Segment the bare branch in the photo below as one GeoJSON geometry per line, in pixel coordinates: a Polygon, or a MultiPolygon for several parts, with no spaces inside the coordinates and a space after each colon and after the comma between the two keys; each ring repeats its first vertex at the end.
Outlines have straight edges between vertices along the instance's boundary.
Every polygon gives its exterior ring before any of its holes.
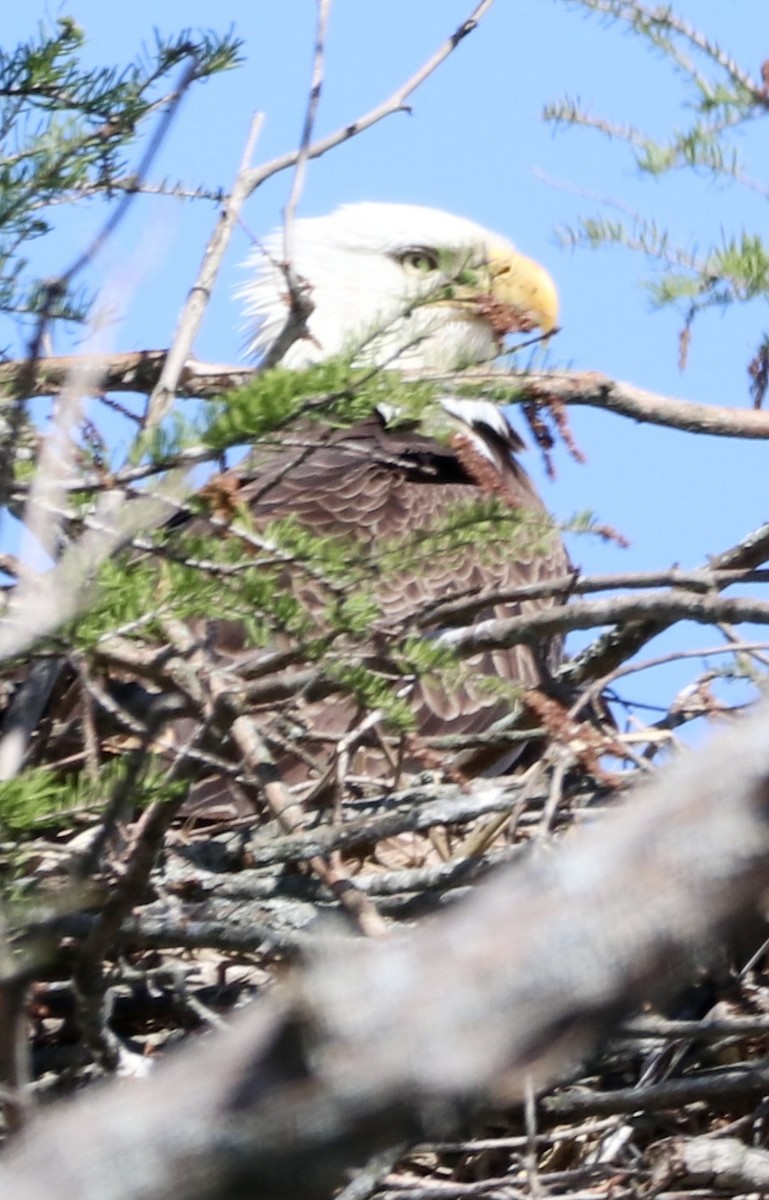
{"type": "Polygon", "coordinates": [[[573,1117],[581,1120],[589,1115],[600,1115],[637,1112],[641,1108],[652,1111],[693,1104],[756,1099],[765,1095],[769,1081],[769,1061],[763,1059],[737,1064],[726,1070],[701,1071],[682,1078],[667,1080],[640,1088],[636,1086],[603,1092],[567,1092],[542,1100],[542,1109],[550,1116],[563,1120],[573,1117]]]}
{"type": "MultiPolygon", "coordinates": [[[[148,394],[157,386],[167,358],[165,349],[90,355],[93,374],[99,381],[93,385],[93,393],[118,392],[148,394]]],[[[0,364],[0,386],[12,396],[35,396],[48,395],[64,386],[71,373],[83,356],[67,355],[46,357],[38,360],[35,378],[28,391],[21,393],[26,384],[24,372],[26,360],[13,360],[0,364]]],[[[244,385],[254,379],[258,373],[255,369],[229,364],[204,364],[189,356],[184,365],[176,387],[177,395],[193,398],[211,398],[226,390],[244,385]]]]}
{"type": "MultiPolygon", "coordinates": [[[[638,621],[628,620],[622,628],[610,630],[589,647],[562,668],[560,674],[573,685],[604,676],[641,649],[647,642],[669,626],[666,618],[649,617],[638,621]]],[[[752,569],[769,559],[769,525],[763,525],[736,545],[711,558],[710,567],[715,570],[752,569]]]]}
{"type": "Polygon", "coordinates": [[[283,235],[283,261],[278,265],[284,276],[286,288],[287,312],[285,323],[261,359],[260,370],[267,370],[281,362],[290,347],[298,340],[306,336],[308,320],[314,309],[310,282],[296,274],[293,264],[293,237],[297,205],[305,180],[312,134],[323,81],[323,64],[327,23],[330,10],[330,0],[316,0],[317,20],[311,84],[307,102],[304,124],[289,197],[283,211],[284,220],[283,235]]]}
{"type": "Polygon", "coordinates": [[[688,570],[674,568],[667,571],[655,571],[612,573],[596,576],[564,575],[542,583],[527,584],[508,591],[492,591],[477,589],[451,595],[441,603],[422,606],[412,614],[418,627],[441,623],[472,621],[480,609],[493,605],[517,603],[524,600],[589,594],[602,591],[659,587],[679,588],[700,592],[718,590],[737,583],[769,583],[769,569],[720,571],[703,568],[688,570]]]}
{"type": "Polygon", "coordinates": [[[723,655],[751,654],[769,649],[769,641],[749,642],[737,640],[718,645],[700,646],[693,649],[679,649],[666,654],[622,665],[595,681],[590,690],[590,694],[600,694],[619,679],[661,666],[690,659],[697,659],[701,661],[708,658],[723,655]]]}
{"type": "Polygon", "coordinates": [[[681,620],[690,620],[704,625],[720,621],[769,624],[769,602],[746,598],[725,598],[718,596],[691,596],[676,590],[662,595],[654,593],[612,598],[606,600],[554,606],[531,614],[483,621],[469,627],[443,631],[436,640],[450,646],[458,655],[469,656],[484,650],[513,646],[522,642],[533,643],[567,631],[633,621],[658,622],[664,627],[681,620]]]}
{"type": "Polygon", "coordinates": [[[149,428],[161,421],[172,405],[180,378],[187,363],[226,250],[248,193],[248,174],[250,161],[263,123],[263,114],[255,114],[252,119],[241,162],[233,187],[206,248],[197,278],[188,295],[179,317],[171,346],[163,363],[160,376],[149,399],[145,424],[149,428]]]}
{"type": "MultiPolygon", "coordinates": [[[[481,0],[467,18],[425,63],[386,100],[362,116],[309,146],[305,156],[308,160],[319,157],[342,143],[359,134],[395,112],[408,111],[406,101],[476,27],[491,7],[493,0],[481,0]]],[[[252,170],[249,177],[249,188],[252,192],[270,177],[296,164],[302,150],[294,150],[252,170]]]]}
{"type": "MultiPolygon", "coordinates": [[[[494,386],[496,399],[501,400],[498,388],[509,383],[510,391],[503,399],[507,403],[531,400],[589,406],[604,409],[635,420],[690,432],[730,437],[769,438],[769,412],[702,404],[641,389],[634,385],[613,380],[597,372],[549,372],[541,374],[506,374],[497,370],[487,371],[471,370],[459,379],[459,386],[464,387],[478,383],[480,393],[485,383],[494,386]]],[[[457,376],[431,376],[431,380],[456,387],[458,382],[457,376]]]]}
{"type": "Polygon", "coordinates": [[[293,231],[297,206],[305,181],[312,135],[323,82],[323,67],[326,33],[331,0],[316,0],[317,10],[317,21],[311,81],[302,134],[289,196],[283,211],[284,225],[283,233],[284,243],[284,259],[287,267],[291,264],[293,257],[293,231]]]}

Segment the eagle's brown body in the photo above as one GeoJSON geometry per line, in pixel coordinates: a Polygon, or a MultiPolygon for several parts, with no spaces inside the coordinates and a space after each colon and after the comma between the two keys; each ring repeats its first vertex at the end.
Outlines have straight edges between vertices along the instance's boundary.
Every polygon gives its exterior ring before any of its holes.
{"type": "MultiPolygon", "coordinates": [[[[518,442],[511,429],[508,445],[497,436],[499,470],[458,434],[453,448],[407,428],[390,430],[376,413],[350,430],[294,435],[278,450],[254,452],[247,468],[229,475],[225,494],[257,529],[287,516],[314,533],[341,540],[353,558],[365,554],[373,566],[369,585],[380,613],[365,651],[370,659],[410,633],[429,638],[449,625],[436,605],[502,592],[567,573],[567,555],[534,487],[510,450],[518,442]],[[441,531],[459,510],[493,497],[498,501],[500,514],[511,513],[496,533],[471,527],[458,544],[442,545],[441,531]]],[[[416,716],[415,736],[399,743],[389,737],[386,722],[371,719],[351,697],[333,693],[316,700],[300,694],[261,711],[262,727],[284,778],[310,796],[340,781],[335,775],[340,742],[350,735],[346,773],[356,779],[397,784],[403,772],[438,761],[420,753],[421,739],[443,734],[468,735],[484,733],[512,708],[513,695],[502,697],[487,685],[489,680],[504,680],[523,689],[541,682],[560,661],[560,638],[535,650],[522,645],[473,657],[454,676],[437,674],[418,679],[393,678],[392,688],[406,697],[416,716]]],[[[297,565],[284,572],[284,580],[321,631],[330,596],[327,585],[297,565]]],[[[208,620],[197,625],[198,634],[212,651],[235,663],[243,657],[242,627],[208,620]]],[[[551,599],[476,606],[475,619],[509,615],[555,602],[551,599]]],[[[504,769],[512,755],[497,749],[462,755],[471,770],[504,769]]],[[[213,779],[196,791],[210,800],[219,790],[213,779]]],[[[195,518],[195,532],[207,532],[206,518],[195,518]]],[[[448,763],[456,756],[446,755],[439,760],[448,763]]]]}

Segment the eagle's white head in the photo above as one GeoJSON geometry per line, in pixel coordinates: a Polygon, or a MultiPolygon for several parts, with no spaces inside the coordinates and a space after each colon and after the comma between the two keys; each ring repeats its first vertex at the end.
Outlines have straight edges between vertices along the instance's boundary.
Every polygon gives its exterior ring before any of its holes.
{"type": "MultiPolygon", "coordinates": [[[[298,369],[351,350],[360,361],[416,369],[447,371],[493,359],[500,351],[505,334],[539,329],[547,335],[557,327],[558,301],[554,283],[544,267],[520,254],[509,241],[466,219],[431,208],[389,203],[362,203],[343,206],[328,216],[297,220],[293,231],[292,266],[297,278],[308,287],[313,310],[307,325],[307,335],[290,346],[282,364],[298,369]]],[[[249,351],[256,354],[265,353],[284,326],[289,311],[281,231],[276,231],[252,253],[247,263],[250,277],[241,290],[250,329],[249,351]]]]}

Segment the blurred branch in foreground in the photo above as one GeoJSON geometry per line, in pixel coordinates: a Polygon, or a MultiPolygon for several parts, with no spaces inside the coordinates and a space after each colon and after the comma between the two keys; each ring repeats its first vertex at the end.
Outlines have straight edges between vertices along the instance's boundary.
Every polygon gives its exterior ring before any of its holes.
{"type": "Polygon", "coordinates": [[[598,826],[574,834],[566,844],[503,871],[450,912],[386,943],[350,942],[330,932],[310,965],[241,1016],[229,1031],[190,1048],[143,1085],[114,1085],[43,1117],[6,1156],[0,1168],[0,1184],[18,1200],[60,1196],[136,1198],[142,1195],[233,1198],[253,1189],[280,1197],[325,1196],[350,1167],[389,1144],[448,1134],[481,1103],[519,1101],[531,1083],[540,1089],[573,1069],[620,1020],[645,1000],[670,995],[760,903],[769,861],[769,714],[765,705],[702,752],[679,762],[598,826]]]}

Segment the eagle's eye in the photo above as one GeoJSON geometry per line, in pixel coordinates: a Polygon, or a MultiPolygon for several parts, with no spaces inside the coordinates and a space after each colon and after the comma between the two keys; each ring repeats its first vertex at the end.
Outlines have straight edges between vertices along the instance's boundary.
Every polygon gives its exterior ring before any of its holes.
{"type": "Polygon", "coordinates": [[[396,255],[396,260],[408,274],[424,276],[439,269],[439,259],[435,251],[422,247],[410,247],[396,255]]]}

